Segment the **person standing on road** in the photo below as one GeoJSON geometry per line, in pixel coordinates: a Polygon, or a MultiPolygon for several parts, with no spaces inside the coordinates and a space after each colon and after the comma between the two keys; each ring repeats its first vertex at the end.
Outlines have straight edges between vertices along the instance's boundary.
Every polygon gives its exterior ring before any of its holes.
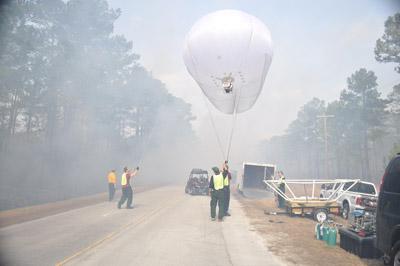
{"type": "MultiPolygon", "coordinates": [[[[279,185],[279,189],[284,195],[285,193],[285,177],[282,171],[278,171],[279,185]]],[[[285,200],[282,196],[278,194],[278,207],[281,208],[285,208],[285,200]]]]}
{"type": "Polygon", "coordinates": [[[114,197],[115,193],[116,185],[116,177],[115,170],[111,170],[108,174],[107,178],[108,180],[109,197],[109,201],[112,201],[114,197]]]}
{"type": "Polygon", "coordinates": [[[132,209],[133,193],[132,186],[131,188],[130,182],[131,178],[136,175],[140,167],[136,167],[136,168],[133,172],[126,167],[124,167],[124,172],[122,175],[121,179],[122,195],[120,200],[118,203],[118,209],[122,208],[121,207],[125,202],[127,199],[127,209],[132,209]]]}
{"type": "Polygon", "coordinates": [[[224,202],[224,178],[218,167],[213,167],[212,169],[215,175],[211,176],[209,186],[211,198],[210,202],[211,220],[215,222],[216,214],[216,207],[218,203],[218,221],[221,222],[223,221],[224,211],[225,211],[224,202]]]}
{"type": "Polygon", "coordinates": [[[228,213],[229,208],[230,198],[230,189],[231,173],[229,172],[229,168],[226,160],[224,164],[223,163],[223,168],[224,186],[224,216],[231,216],[229,212],[228,213]]]}

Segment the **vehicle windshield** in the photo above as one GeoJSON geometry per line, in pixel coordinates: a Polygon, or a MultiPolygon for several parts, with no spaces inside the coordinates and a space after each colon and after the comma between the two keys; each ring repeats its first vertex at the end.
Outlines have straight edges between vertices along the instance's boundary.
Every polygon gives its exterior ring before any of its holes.
{"type": "Polygon", "coordinates": [[[343,187],[343,190],[346,191],[346,190],[355,192],[356,190],[357,192],[358,183],[354,184],[354,182],[346,182],[343,187]]]}
{"type": "Polygon", "coordinates": [[[208,177],[209,176],[205,173],[201,173],[203,174],[192,174],[191,178],[203,179],[207,179],[208,177]]]}
{"type": "Polygon", "coordinates": [[[373,185],[364,183],[360,183],[359,190],[360,193],[375,195],[376,193],[375,187],[373,185]]]}
{"type": "Polygon", "coordinates": [[[354,182],[346,182],[343,187],[343,191],[344,190],[350,189],[347,191],[349,191],[359,193],[375,195],[376,194],[376,190],[374,186],[371,184],[366,183],[362,182],[357,182],[355,185],[354,182]],[[350,187],[352,188],[349,189],[349,187],[350,187]]]}

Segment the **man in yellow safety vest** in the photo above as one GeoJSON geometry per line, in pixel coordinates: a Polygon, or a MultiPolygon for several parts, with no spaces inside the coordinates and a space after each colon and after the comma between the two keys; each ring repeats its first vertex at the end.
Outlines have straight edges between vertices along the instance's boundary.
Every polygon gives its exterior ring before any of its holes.
{"type": "Polygon", "coordinates": [[[222,222],[224,215],[225,210],[224,203],[224,177],[222,173],[220,171],[218,167],[213,167],[212,169],[215,175],[211,176],[211,177],[209,186],[211,198],[210,202],[211,216],[211,220],[215,222],[216,214],[216,207],[218,203],[218,221],[222,222]]]}
{"type": "Polygon", "coordinates": [[[109,201],[112,201],[114,197],[115,194],[116,178],[115,170],[111,170],[108,174],[107,179],[108,179],[109,195],[109,201]]]}

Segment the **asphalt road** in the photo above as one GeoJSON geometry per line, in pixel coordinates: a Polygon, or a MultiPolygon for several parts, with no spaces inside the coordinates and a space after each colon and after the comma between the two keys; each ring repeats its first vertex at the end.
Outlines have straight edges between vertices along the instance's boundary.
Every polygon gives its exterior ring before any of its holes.
{"type": "Polygon", "coordinates": [[[136,194],[134,198],[135,209],[116,209],[116,202],[106,202],[74,210],[32,221],[10,226],[0,229],[0,265],[189,265],[282,265],[279,259],[266,249],[263,241],[251,227],[238,202],[232,198],[231,210],[232,216],[226,218],[224,222],[211,221],[209,217],[209,198],[204,196],[191,196],[184,194],[182,187],[163,187],[136,194]]]}

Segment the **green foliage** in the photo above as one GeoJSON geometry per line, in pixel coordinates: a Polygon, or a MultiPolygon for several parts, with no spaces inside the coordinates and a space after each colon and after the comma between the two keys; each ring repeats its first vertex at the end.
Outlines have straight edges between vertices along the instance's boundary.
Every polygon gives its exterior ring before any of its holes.
{"type": "MultiPolygon", "coordinates": [[[[376,43],[375,52],[375,57],[377,61],[387,63],[396,63],[397,65],[394,69],[400,74],[400,13],[397,13],[392,16],[389,16],[385,23],[385,32],[382,38],[378,39],[376,43]]],[[[388,114],[387,121],[388,129],[394,137],[394,141],[398,141],[400,138],[400,84],[396,84],[393,88],[392,92],[388,94],[387,101],[387,108],[388,114]]]]}
{"type": "Polygon", "coordinates": [[[398,139],[400,139],[400,84],[394,86],[392,92],[388,94],[387,100],[388,120],[388,124],[390,125],[389,129],[393,132],[392,134],[398,139]]]}
{"type": "Polygon", "coordinates": [[[317,118],[317,116],[322,114],[326,111],[325,102],[317,98],[313,98],[313,99],[304,105],[298,113],[296,120],[289,125],[288,132],[289,135],[294,135],[299,136],[300,140],[307,141],[317,141],[322,136],[320,124],[317,118]]]}
{"type": "Polygon", "coordinates": [[[394,86],[392,91],[388,96],[388,108],[391,113],[396,114],[400,114],[400,84],[394,86]]]}
{"type": "Polygon", "coordinates": [[[359,135],[362,133],[366,133],[382,127],[383,123],[383,119],[385,105],[385,101],[380,98],[380,94],[377,89],[377,84],[376,82],[377,78],[373,72],[362,68],[354,73],[347,80],[348,85],[347,89],[343,90],[340,97],[340,101],[343,102],[343,107],[348,110],[346,116],[348,120],[353,122],[353,126],[351,130],[359,135]]]}
{"type": "MultiPolygon", "coordinates": [[[[385,23],[385,33],[381,38],[376,41],[375,53],[375,57],[377,61],[382,62],[391,62],[395,63],[400,64],[400,13],[396,13],[395,15],[388,18],[385,23]]],[[[394,69],[400,74],[400,66],[399,65],[394,69]]]]}
{"type": "Polygon", "coordinates": [[[395,158],[395,155],[400,153],[400,143],[395,143],[390,151],[389,155],[389,159],[393,158],[394,156],[395,158]]]}

